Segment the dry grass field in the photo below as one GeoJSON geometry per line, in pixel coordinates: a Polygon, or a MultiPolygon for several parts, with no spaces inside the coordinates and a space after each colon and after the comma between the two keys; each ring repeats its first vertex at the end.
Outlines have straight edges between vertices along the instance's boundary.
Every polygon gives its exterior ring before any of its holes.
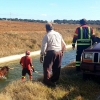
{"type": "MultiPolygon", "coordinates": [[[[27,50],[34,51],[39,50],[41,46],[41,42],[43,37],[46,33],[45,28],[45,24],[43,23],[24,22],[10,21],[0,21],[0,49],[1,47],[0,53],[0,57],[1,57],[17,54],[23,53],[27,50]]],[[[66,43],[67,44],[71,43],[74,32],[76,27],[80,25],[66,24],[54,24],[54,30],[55,30],[61,33],[66,43]]],[[[100,27],[100,26],[94,25],[95,26],[91,26],[95,29],[97,35],[99,35],[99,31],[96,29],[100,27]]]]}

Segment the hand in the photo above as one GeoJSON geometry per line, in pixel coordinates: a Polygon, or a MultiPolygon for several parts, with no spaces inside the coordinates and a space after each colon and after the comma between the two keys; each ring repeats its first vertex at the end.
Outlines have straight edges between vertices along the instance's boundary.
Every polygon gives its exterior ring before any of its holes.
{"type": "Polygon", "coordinates": [[[32,69],[33,73],[35,71],[33,67],[32,69]]]}
{"type": "Polygon", "coordinates": [[[62,52],[62,57],[64,54],[64,52],[62,52]]]}
{"type": "Polygon", "coordinates": [[[43,56],[40,56],[40,62],[43,63],[43,56]]]}
{"type": "Polygon", "coordinates": [[[75,48],[73,45],[72,47],[73,51],[75,48]]]}
{"type": "Polygon", "coordinates": [[[21,64],[22,67],[23,65],[23,63],[19,63],[21,64]]]}
{"type": "Polygon", "coordinates": [[[30,70],[34,72],[35,71],[34,68],[30,68],[32,69],[30,70]]]}
{"type": "Polygon", "coordinates": [[[32,64],[31,69],[34,73],[35,69],[34,71],[34,66],[32,64]]]}

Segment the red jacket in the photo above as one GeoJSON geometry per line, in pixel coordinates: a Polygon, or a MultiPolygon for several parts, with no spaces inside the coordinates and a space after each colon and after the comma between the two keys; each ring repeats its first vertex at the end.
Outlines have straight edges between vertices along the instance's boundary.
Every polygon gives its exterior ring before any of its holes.
{"type": "Polygon", "coordinates": [[[25,56],[21,58],[20,63],[21,64],[23,68],[28,68],[26,69],[30,70],[32,65],[32,60],[30,56],[25,56]]]}

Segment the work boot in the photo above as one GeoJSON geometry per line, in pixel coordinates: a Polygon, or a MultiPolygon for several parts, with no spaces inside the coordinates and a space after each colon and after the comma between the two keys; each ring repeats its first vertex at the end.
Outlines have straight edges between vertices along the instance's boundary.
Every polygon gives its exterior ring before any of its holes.
{"type": "Polygon", "coordinates": [[[23,78],[22,77],[22,81],[25,81],[27,79],[23,78]]]}

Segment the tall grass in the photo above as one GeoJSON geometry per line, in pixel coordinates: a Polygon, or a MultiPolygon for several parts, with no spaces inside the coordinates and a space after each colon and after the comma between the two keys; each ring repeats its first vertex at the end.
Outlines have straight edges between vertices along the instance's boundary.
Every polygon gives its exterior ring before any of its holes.
{"type": "Polygon", "coordinates": [[[83,80],[82,76],[82,72],[76,73],[75,68],[75,63],[72,63],[62,69],[60,78],[59,83],[56,87],[49,87],[45,86],[42,82],[42,78],[37,80],[32,81],[27,81],[23,82],[20,80],[15,81],[9,84],[0,94],[0,100],[99,100],[100,96],[100,82],[97,77],[97,79],[91,78],[90,80],[90,78],[85,81],[83,80]]]}

